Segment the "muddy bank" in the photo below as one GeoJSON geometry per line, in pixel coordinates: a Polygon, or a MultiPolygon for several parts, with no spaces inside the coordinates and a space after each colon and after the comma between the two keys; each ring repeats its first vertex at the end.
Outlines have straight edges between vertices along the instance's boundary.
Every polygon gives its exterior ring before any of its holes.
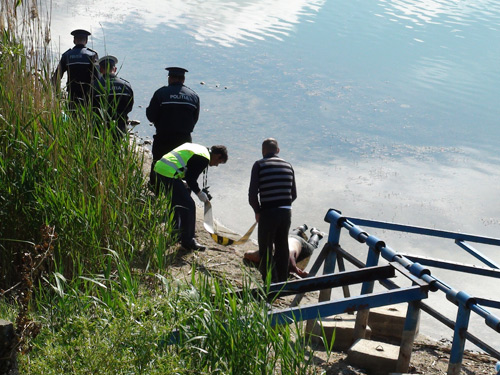
{"type": "MultiPolygon", "coordinates": [[[[251,240],[242,245],[232,246],[224,246],[215,242],[203,226],[203,210],[197,201],[196,239],[208,248],[204,251],[198,252],[185,251],[182,247],[176,247],[175,258],[169,270],[174,277],[189,282],[193,268],[198,272],[208,273],[213,277],[227,278],[235,287],[243,287],[243,280],[249,276],[256,283],[260,283],[260,275],[255,267],[243,263],[243,255],[246,251],[258,249],[257,244],[251,240]]],[[[451,348],[450,341],[438,341],[420,334],[415,341],[411,359],[409,373],[434,375],[447,373],[451,348]]],[[[314,361],[318,368],[318,373],[322,372],[329,375],[344,374],[366,374],[366,372],[349,365],[346,361],[347,354],[343,352],[332,352],[329,357],[323,347],[315,347],[314,361]]],[[[465,351],[462,369],[463,374],[494,374],[496,359],[485,354],[469,351],[465,351]]],[[[148,144],[144,144],[143,140],[138,140],[139,150],[144,154],[144,175],[149,175],[152,157],[148,144]]],[[[302,301],[302,305],[318,303],[319,292],[306,293],[302,301]]],[[[278,298],[273,306],[277,309],[288,308],[291,298],[278,298]]],[[[238,238],[241,236],[226,228],[219,226],[220,231],[233,238],[238,238]]]]}

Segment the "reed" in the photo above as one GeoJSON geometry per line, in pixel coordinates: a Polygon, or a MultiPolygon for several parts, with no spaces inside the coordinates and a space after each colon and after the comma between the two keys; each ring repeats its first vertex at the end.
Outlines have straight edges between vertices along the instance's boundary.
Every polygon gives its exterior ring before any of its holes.
{"type": "Polygon", "coordinates": [[[51,56],[47,53],[51,30],[40,22],[37,2],[0,0],[2,7],[0,19],[0,267],[0,316],[16,321],[19,338],[16,349],[23,354],[19,358],[20,374],[79,374],[88,373],[111,374],[213,374],[306,374],[314,372],[307,339],[301,324],[272,328],[267,315],[268,305],[253,298],[248,286],[256,283],[251,278],[245,280],[245,288],[237,298],[231,284],[220,278],[198,272],[194,264],[191,281],[172,280],[168,273],[169,259],[165,254],[175,240],[169,206],[169,197],[152,198],[145,186],[142,155],[133,142],[114,143],[111,131],[96,132],[94,113],[84,108],[70,115],[62,97],[50,84],[51,56]],[[175,345],[166,345],[165,340],[175,330],[181,332],[181,341],[175,345]]]}
{"type": "MultiPolygon", "coordinates": [[[[267,303],[254,299],[247,286],[237,295],[229,283],[206,274],[193,272],[194,277],[188,282],[173,280],[168,276],[156,274],[154,283],[150,282],[149,288],[145,289],[139,275],[131,275],[138,280],[139,290],[129,289],[128,281],[119,287],[120,279],[108,280],[101,276],[94,279],[84,278],[78,287],[56,274],[50,281],[56,293],[45,291],[46,297],[50,296],[50,303],[44,302],[36,309],[41,312],[36,319],[45,327],[37,337],[29,341],[30,352],[21,358],[20,369],[23,373],[32,374],[84,373],[117,374],[143,373],[154,374],[316,374],[313,362],[314,354],[309,347],[308,336],[303,332],[303,323],[293,323],[288,326],[271,327],[267,314],[267,303]],[[167,344],[173,331],[180,332],[179,341],[172,345],[167,344]]],[[[248,278],[247,285],[255,281],[248,278]]]]}
{"type": "Polygon", "coordinates": [[[171,218],[166,214],[167,198],[153,198],[147,191],[142,170],[143,159],[134,142],[113,142],[111,129],[96,131],[96,115],[87,107],[70,114],[61,95],[50,83],[51,59],[48,53],[47,36],[43,34],[35,3],[14,5],[4,0],[0,46],[0,266],[3,272],[0,287],[5,289],[19,280],[16,267],[21,261],[21,253],[32,251],[32,243],[37,243],[40,225],[49,225],[56,228],[58,239],[53,245],[55,266],[64,277],[71,278],[82,274],[100,272],[106,266],[108,250],[112,250],[125,259],[140,258],[152,267],[166,267],[158,252],[165,252],[175,238],[171,229],[171,218]]]}

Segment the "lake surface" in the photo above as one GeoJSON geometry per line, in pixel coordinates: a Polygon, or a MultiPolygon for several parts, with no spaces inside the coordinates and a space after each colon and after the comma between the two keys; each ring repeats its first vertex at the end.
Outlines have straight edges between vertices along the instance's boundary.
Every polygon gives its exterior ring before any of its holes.
{"type": "MultiPolygon", "coordinates": [[[[118,57],[121,77],[130,81],[134,89],[136,105],[130,117],[142,121],[136,129],[141,138],[152,139],[154,131],[145,117],[145,110],[154,91],[167,82],[165,66],[181,66],[187,68],[186,84],[200,94],[202,111],[193,135],[193,142],[207,145],[224,144],[229,148],[229,163],[209,170],[209,182],[215,216],[224,224],[242,234],[253,223],[254,215],[246,199],[252,163],[260,157],[261,141],[267,137],[276,137],[280,144],[281,155],[295,167],[299,196],[293,207],[293,227],[303,223],[328,231],[324,216],[329,208],[339,209],[346,215],[500,238],[499,160],[500,128],[500,3],[492,0],[465,1],[345,0],[222,0],[196,1],[124,0],[119,3],[107,3],[88,0],[53,0],[51,25],[55,62],[59,54],[72,46],[71,30],[78,28],[89,29],[93,34],[89,43],[100,55],[111,54],[118,57]]],[[[471,264],[480,264],[453,244],[368,229],[395,250],[471,264]]],[[[434,275],[441,275],[455,287],[485,298],[499,299],[499,281],[480,281],[432,270],[434,275]]],[[[477,245],[478,249],[500,264],[500,249],[477,245]]],[[[490,345],[500,347],[500,335],[491,333],[490,345]]],[[[431,331],[435,335],[451,336],[450,330],[431,331]]],[[[355,246],[353,250],[362,260],[367,255],[355,246]]],[[[351,242],[345,233],[340,244],[351,242]]]]}

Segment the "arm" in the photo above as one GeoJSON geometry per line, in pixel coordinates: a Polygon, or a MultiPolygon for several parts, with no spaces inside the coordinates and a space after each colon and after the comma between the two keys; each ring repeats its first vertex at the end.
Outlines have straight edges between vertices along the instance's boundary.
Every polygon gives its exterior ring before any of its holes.
{"type": "MultiPolygon", "coordinates": [[[[292,193],[292,203],[297,197],[297,193],[295,177],[294,171],[293,173],[292,188],[291,195],[292,193]]],[[[292,170],[293,171],[293,167],[292,170]]]]}
{"type": "Polygon", "coordinates": [[[209,164],[209,160],[204,157],[197,155],[193,155],[189,160],[187,164],[187,171],[185,176],[185,180],[187,184],[194,194],[198,194],[201,190],[198,185],[197,180],[200,174],[207,168],[209,164]]]}
{"type": "Polygon", "coordinates": [[[130,97],[130,99],[127,105],[127,107],[125,111],[126,114],[130,113],[132,111],[134,103],[134,94],[131,85],[127,85],[129,91],[130,97]]]}
{"type": "Polygon", "coordinates": [[[194,124],[193,124],[194,126],[197,122],[199,118],[200,109],[201,107],[199,98],[198,97],[198,101],[196,110],[193,116],[194,120],[194,124]]]}
{"type": "Polygon", "coordinates": [[[62,77],[65,71],[67,70],[65,60],[65,55],[64,53],[60,60],[56,69],[51,78],[52,84],[58,88],[62,77]]]}
{"type": "Polygon", "coordinates": [[[51,78],[51,81],[54,86],[58,87],[62,76],[61,69],[62,71],[61,64],[59,63],[51,78]]]}
{"type": "Polygon", "coordinates": [[[300,242],[293,238],[289,237],[288,239],[289,251],[289,272],[292,273],[292,272],[298,275],[299,277],[304,278],[308,276],[308,272],[306,272],[301,269],[297,266],[296,261],[302,250],[302,246],[300,242]]]}
{"type": "Polygon", "coordinates": [[[296,273],[299,277],[303,278],[308,277],[309,273],[298,268],[296,264],[294,257],[292,262],[292,257],[290,258],[289,269],[290,274],[291,272],[296,273]]]}
{"type": "Polygon", "coordinates": [[[257,222],[259,220],[260,212],[260,205],[258,197],[259,189],[258,181],[259,171],[260,168],[258,162],[255,162],[252,168],[248,195],[249,199],[249,204],[253,209],[255,213],[255,217],[257,222]]]}
{"type": "Polygon", "coordinates": [[[157,96],[157,92],[156,91],[151,99],[149,106],[146,109],[146,116],[151,123],[156,123],[158,119],[158,116],[160,104],[159,100],[157,96]]]}

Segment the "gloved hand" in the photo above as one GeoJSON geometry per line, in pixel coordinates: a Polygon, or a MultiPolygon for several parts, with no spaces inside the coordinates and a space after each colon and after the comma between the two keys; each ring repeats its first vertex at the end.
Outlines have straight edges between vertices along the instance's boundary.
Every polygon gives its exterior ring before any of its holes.
{"type": "Polygon", "coordinates": [[[209,201],[209,199],[207,195],[207,194],[202,191],[201,191],[197,193],[197,195],[201,202],[205,203],[209,201]]]}

